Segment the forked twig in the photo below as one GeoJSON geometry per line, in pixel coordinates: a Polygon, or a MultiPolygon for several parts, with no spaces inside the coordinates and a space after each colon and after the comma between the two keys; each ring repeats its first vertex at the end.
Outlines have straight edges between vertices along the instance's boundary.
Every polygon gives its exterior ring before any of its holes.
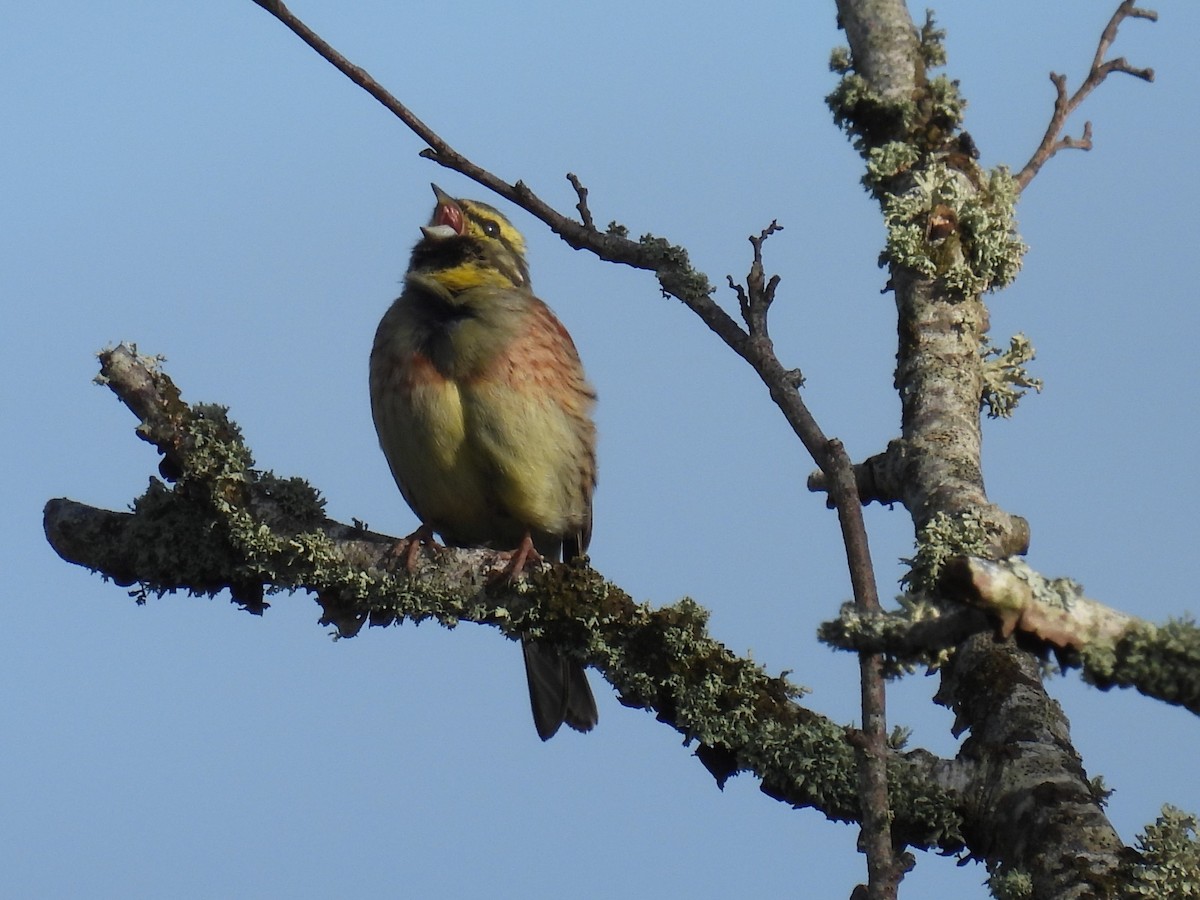
{"type": "Polygon", "coordinates": [[[1113,72],[1121,72],[1149,82],[1154,80],[1154,69],[1132,67],[1123,56],[1107,61],[1104,57],[1116,38],[1119,27],[1128,18],[1139,18],[1157,22],[1158,12],[1134,6],[1133,0],[1123,0],[1102,32],[1088,75],[1073,95],[1068,94],[1065,75],[1051,72],[1050,78],[1057,90],[1053,114],[1041,142],[1030,159],[1016,176],[1018,187],[1022,190],[1029,184],[1046,162],[1063,149],[1091,150],[1092,146],[1092,126],[1090,121],[1085,123],[1081,137],[1060,136],[1067,119],[1083,102],[1089,94],[1113,72]]]}

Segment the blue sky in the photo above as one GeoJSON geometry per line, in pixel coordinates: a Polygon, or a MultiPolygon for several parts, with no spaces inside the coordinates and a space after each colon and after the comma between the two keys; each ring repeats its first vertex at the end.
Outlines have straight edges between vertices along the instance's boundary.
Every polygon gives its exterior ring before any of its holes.
{"type": "MultiPolygon", "coordinates": [[[[227,403],[263,467],[312,480],[334,516],[400,535],[415,526],[376,446],[366,394],[366,360],[376,322],[396,293],[435,181],[454,194],[485,197],[464,179],[417,157],[420,142],[249,0],[188,4],[9,4],[0,14],[3,216],[0,271],[5,323],[3,539],[10,641],[0,663],[7,694],[0,749],[0,878],[11,896],[176,897],[346,896],[585,897],[845,896],[864,871],[852,829],[768,800],[746,776],[719,792],[675,732],[619,705],[596,676],[601,727],[540,744],[529,720],[518,649],[487,629],[399,628],[332,642],[310,597],[281,595],[261,620],[217,600],[168,597],[137,608],[122,589],[58,560],[41,537],[41,505],[56,496],[124,509],[157,468],[153,451],[133,435],[134,418],[92,380],[97,349],[123,339],[160,354],[188,400],[227,403]]],[[[749,267],[748,237],[776,218],[786,228],[767,243],[767,268],[783,276],[771,325],[781,357],[804,370],[813,413],[861,459],[895,436],[894,309],[875,261],[884,235],[877,211],[858,185],[861,165],[825,111],[834,4],[752,3],[696,13],[695,4],[404,4],[295,0],[293,10],[477,162],[570,210],[569,170],[589,185],[594,215],[681,242],[715,284],[749,267]]],[[[992,500],[1031,519],[1033,566],[1082,581],[1090,595],[1153,621],[1195,609],[1196,471],[1198,189],[1192,150],[1200,140],[1200,6],[1169,0],[1158,24],[1128,22],[1114,52],[1158,71],[1155,85],[1114,77],[1071,125],[1094,120],[1096,150],[1059,155],[1025,193],[1018,215],[1030,252],[1016,285],[991,299],[994,341],[1023,330],[1036,344],[1045,391],[985,430],[986,480],[992,500]]],[[[833,517],[803,483],[812,465],[748,369],[648,277],[572,251],[523,213],[512,216],[528,237],[534,284],[571,330],[602,402],[594,565],[637,597],[662,604],[688,594],[710,609],[718,638],[812,689],[807,704],[843,723],[857,720],[856,661],[815,643],[814,630],[850,594],[833,517]]],[[[1092,2],[977,4],[955,1],[938,10],[983,163],[1021,166],[1039,139],[1053,102],[1050,69],[1080,80],[1110,9],[1092,2]]],[[[1167,802],[1200,811],[1196,718],[1128,692],[1100,693],[1069,677],[1052,680],[1089,773],[1106,777],[1114,822],[1128,840],[1167,802]]],[[[892,689],[890,721],[916,728],[912,744],[952,755],[951,714],[928,703],[938,680],[916,675],[892,689]]],[[[907,515],[874,507],[867,511],[882,596],[892,595],[912,538],[907,515]]],[[[983,869],[921,856],[905,895],[983,897],[983,869]]]]}

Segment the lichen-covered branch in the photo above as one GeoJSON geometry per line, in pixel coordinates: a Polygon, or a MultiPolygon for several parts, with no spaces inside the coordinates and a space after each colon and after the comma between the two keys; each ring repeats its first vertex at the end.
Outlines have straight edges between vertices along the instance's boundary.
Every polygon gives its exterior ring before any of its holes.
{"type": "Polygon", "coordinates": [[[954,648],[973,635],[995,631],[995,623],[981,610],[968,607],[952,607],[945,604],[906,595],[900,598],[901,609],[876,615],[863,615],[850,604],[843,604],[837,618],[823,623],[818,630],[818,639],[840,650],[880,653],[886,658],[886,675],[893,677],[912,672],[919,666],[935,668],[945,663],[954,648]]]}
{"type": "MultiPolygon", "coordinates": [[[[813,807],[835,820],[858,820],[862,815],[857,782],[859,755],[857,733],[797,704],[798,688],[731,653],[707,633],[705,611],[688,599],[658,610],[636,602],[585,564],[544,566],[516,586],[487,584],[497,554],[483,550],[446,550],[422,561],[413,575],[395,572],[394,538],[326,519],[319,496],[304,482],[257,471],[237,429],[219,406],[188,406],[155,360],[123,346],[101,353],[102,379],[139,417],[138,434],[161,450],[171,486],[157,479],[129,513],[106,511],[61,498],[47,503],[43,519],[49,542],[65,560],[91,568],[129,588],[140,603],[154,594],[178,590],[210,595],[229,588],[235,601],[259,614],[267,607],[264,597],[284,591],[311,590],[324,610],[320,621],[351,637],[363,626],[433,619],[449,627],[468,621],[496,627],[508,637],[543,636],[597,669],[616,687],[623,705],[647,709],[698,745],[697,755],[720,782],[741,771],[759,776],[764,793],[798,807],[813,807]]],[[[944,788],[932,757],[888,753],[884,762],[904,804],[892,825],[905,842],[951,850],[961,847],[953,795],[944,788]]]]}
{"type": "MultiPolygon", "coordinates": [[[[989,317],[983,295],[1006,285],[1018,271],[1024,247],[1015,229],[1016,182],[1005,169],[980,169],[974,142],[962,130],[962,100],[953,81],[927,72],[945,61],[942,36],[930,18],[918,32],[902,0],[838,0],[838,10],[851,47],[834,55],[833,66],[843,77],[827,102],[867,164],[864,184],[878,200],[889,230],[882,256],[896,300],[898,335],[896,385],[901,402],[901,432],[884,454],[854,474],[863,496],[902,502],[914,521],[918,547],[907,582],[914,594],[935,603],[953,602],[939,591],[938,574],[947,560],[964,554],[999,559],[1026,551],[1029,524],[988,501],[982,477],[980,413],[990,390],[995,397],[996,370],[984,365],[989,317]],[[907,54],[907,66],[895,63],[895,49],[907,54]],[[891,34],[886,46],[875,35],[891,34]]],[[[1104,816],[1070,744],[1065,716],[1043,691],[1036,660],[1009,641],[998,643],[986,634],[959,643],[943,667],[942,702],[956,710],[959,730],[972,733],[962,758],[976,762],[965,794],[978,801],[969,842],[994,870],[1004,864],[1029,873],[1036,897],[1086,896],[1093,885],[1110,878],[1119,861],[1120,842],[1104,816]],[[1040,797],[1036,811],[1016,798],[1040,797]]],[[[825,473],[809,481],[815,489],[827,489],[825,473]]]]}
{"type": "Polygon", "coordinates": [[[948,563],[942,577],[947,590],[991,615],[1003,636],[1016,632],[1027,634],[1065,652],[1059,656],[1064,667],[1080,667],[1085,680],[1105,689],[1115,686],[1132,687],[1143,693],[1200,714],[1200,629],[1191,620],[1174,620],[1159,626],[1121,612],[1085,596],[1079,584],[1066,578],[1047,579],[1019,559],[994,560],[961,557],[948,563]]]}
{"type": "Polygon", "coordinates": [[[821,625],[819,638],[837,649],[885,654],[888,675],[899,675],[919,665],[940,666],[949,659],[949,651],[972,635],[993,634],[1003,639],[1017,633],[1026,647],[1055,651],[1062,669],[1080,668],[1083,679],[1101,688],[1131,687],[1146,695],[1200,714],[1200,628],[1186,617],[1158,625],[1130,616],[1085,596],[1077,583],[1066,578],[1048,579],[1016,557],[998,561],[962,556],[945,562],[940,577],[942,594],[962,602],[950,604],[912,596],[903,597],[900,610],[878,615],[863,615],[850,604],[844,604],[838,618],[821,625]]]}
{"type": "MultiPolygon", "coordinates": [[[[901,400],[901,436],[888,447],[886,458],[873,462],[869,478],[860,477],[860,492],[904,503],[919,531],[936,520],[974,546],[981,528],[993,556],[1005,556],[1022,550],[1029,535],[1024,521],[990,504],[982,487],[980,414],[985,392],[984,341],[989,317],[981,295],[1007,284],[1016,274],[1024,248],[1015,231],[1013,179],[1002,169],[985,172],[975,162],[974,144],[961,132],[962,102],[952,81],[926,75],[926,69],[944,60],[940,33],[929,20],[918,33],[900,1],[860,3],[847,0],[838,7],[852,47],[837,64],[844,77],[828,103],[867,162],[866,184],[879,200],[889,229],[884,253],[898,310],[897,386],[901,400]],[[881,49],[862,35],[908,31],[910,66],[906,70],[872,59],[881,49]],[[894,82],[880,74],[894,72],[894,82]]],[[[815,489],[824,489],[828,481],[823,475],[810,481],[815,489]]]]}
{"type": "MultiPolygon", "coordinates": [[[[1015,184],[1004,168],[986,172],[978,166],[973,142],[961,130],[962,101],[953,82],[943,76],[929,77],[925,70],[945,61],[939,32],[930,19],[918,33],[902,2],[838,3],[852,48],[834,63],[844,77],[827,101],[868,164],[864,182],[879,200],[889,229],[884,254],[898,311],[897,386],[902,403],[901,436],[856,473],[861,497],[905,504],[919,530],[937,514],[954,521],[968,515],[987,529],[991,556],[1024,552],[1029,532],[1025,521],[989,503],[983,489],[979,413],[987,385],[983,357],[989,317],[981,295],[1009,283],[1018,271],[1024,246],[1015,232],[1015,184]],[[910,68],[894,82],[879,82],[879,73],[896,71],[895,67],[874,62],[875,44],[855,36],[882,30],[890,33],[906,29],[911,36],[910,68]]],[[[809,479],[812,490],[824,490],[828,482],[824,472],[809,479]]]]}
{"type": "Polygon", "coordinates": [[[1103,811],[1104,795],[1088,777],[1070,739],[1068,723],[1059,706],[1045,693],[1038,660],[1011,641],[997,642],[991,634],[972,637],[958,647],[942,671],[942,681],[937,700],[955,712],[955,733],[968,733],[958,756],[971,776],[961,794],[970,813],[963,830],[973,851],[987,861],[989,870],[1018,869],[1030,876],[1033,898],[1086,898],[1111,896],[1128,852],[1103,811]]]}

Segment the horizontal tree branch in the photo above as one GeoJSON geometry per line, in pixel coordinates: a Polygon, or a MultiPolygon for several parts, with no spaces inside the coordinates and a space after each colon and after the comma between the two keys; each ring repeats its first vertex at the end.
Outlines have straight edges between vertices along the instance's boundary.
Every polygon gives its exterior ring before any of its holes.
{"type": "Polygon", "coordinates": [[[939,666],[957,644],[975,635],[1020,636],[1021,645],[1044,656],[1054,650],[1062,669],[1079,668],[1084,680],[1101,688],[1132,687],[1145,695],[1200,714],[1200,628],[1187,617],[1158,625],[1118,611],[1084,595],[1081,586],[1067,578],[1048,579],[1017,558],[998,561],[966,557],[948,560],[940,579],[946,596],[958,601],[953,605],[910,598],[898,612],[865,616],[847,603],[837,619],[822,624],[818,637],[838,649],[886,654],[890,673],[896,674],[917,664],[939,666]]]}
{"type": "Polygon", "coordinates": [[[1191,620],[1174,620],[1159,626],[1114,609],[1084,595],[1081,586],[1067,578],[1048,579],[1017,558],[998,561],[975,558],[961,558],[948,562],[942,577],[948,593],[962,597],[999,621],[999,634],[1023,633],[1063,651],[1059,658],[1064,667],[1080,667],[1084,679],[1102,688],[1131,687],[1146,695],[1200,714],[1200,629],[1191,620]]]}
{"type": "MultiPolygon", "coordinates": [[[[43,516],[48,541],[65,560],[93,569],[129,588],[140,603],[153,594],[179,590],[211,595],[228,587],[235,601],[257,613],[267,607],[264,597],[281,591],[311,590],[323,608],[322,622],[351,637],[364,625],[433,620],[451,627],[465,621],[493,626],[509,637],[543,636],[600,672],[615,687],[624,706],[647,709],[698,746],[696,754],[720,783],[740,771],[756,774],[765,793],[797,807],[813,807],[835,820],[859,820],[862,812],[857,788],[858,733],[796,704],[799,689],[730,652],[706,632],[707,613],[690,600],[657,609],[635,601],[584,563],[540,567],[517,586],[488,585],[488,572],[502,564],[490,550],[449,550],[422,556],[414,573],[395,572],[395,538],[325,518],[320,499],[307,483],[255,470],[238,430],[219,406],[188,406],[155,360],[123,346],[101,353],[102,380],[139,416],[138,434],[160,449],[173,486],[156,480],[128,514],[97,509],[66,499],[50,500],[43,516]]],[[[886,764],[898,806],[893,827],[900,839],[921,847],[960,848],[954,798],[942,788],[946,764],[927,754],[889,753],[886,764]]]]}

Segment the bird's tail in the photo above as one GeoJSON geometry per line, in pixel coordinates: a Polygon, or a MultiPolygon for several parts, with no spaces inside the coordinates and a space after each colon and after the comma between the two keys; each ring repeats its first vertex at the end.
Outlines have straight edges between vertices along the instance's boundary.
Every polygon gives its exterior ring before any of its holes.
{"type": "Polygon", "coordinates": [[[544,741],[553,736],[564,722],[579,732],[588,732],[598,723],[598,710],[583,667],[550,645],[523,639],[522,645],[534,723],[540,738],[544,741]]]}

